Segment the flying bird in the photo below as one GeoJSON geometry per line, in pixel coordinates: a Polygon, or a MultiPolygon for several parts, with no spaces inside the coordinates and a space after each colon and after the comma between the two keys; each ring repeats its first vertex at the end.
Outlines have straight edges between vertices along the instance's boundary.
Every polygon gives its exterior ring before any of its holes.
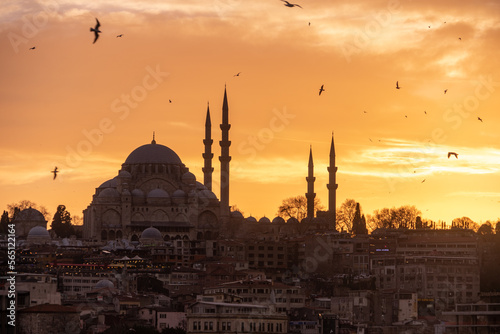
{"type": "Polygon", "coordinates": [[[173,100],[169,99],[169,103],[172,103],[172,101],[173,100]]]}
{"type": "Polygon", "coordinates": [[[425,179],[424,179],[420,182],[423,183],[427,180],[425,179]]]}
{"type": "Polygon", "coordinates": [[[30,50],[35,50],[35,46],[34,46],[29,49],[30,50]]]}
{"type": "Polygon", "coordinates": [[[458,160],[458,153],[452,152],[448,152],[448,157],[449,159],[451,155],[454,155],[458,160]]]}
{"type": "Polygon", "coordinates": [[[53,176],[53,180],[55,180],[57,176],[58,170],[57,166],[55,166],[54,170],[50,172],[54,174],[53,176]]]}
{"type": "Polygon", "coordinates": [[[425,112],[424,110],[424,114],[427,114],[426,110],[425,112]]]}
{"type": "Polygon", "coordinates": [[[480,121],[483,122],[483,120],[479,117],[476,118],[480,121]]]}
{"type": "Polygon", "coordinates": [[[398,83],[398,80],[396,83],[396,89],[400,89],[401,88],[398,83]]]}
{"type": "Polygon", "coordinates": [[[446,94],[448,89],[445,89],[444,92],[444,94],[446,94]]]}
{"type": "Polygon", "coordinates": [[[320,96],[322,92],[325,91],[324,87],[323,89],[324,85],[322,85],[319,90],[319,94],[320,96]]]}
{"type": "Polygon", "coordinates": [[[233,75],[233,77],[238,76],[240,76],[241,72],[236,73],[238,74],[233,75]]]}
{"type": "Polygon", "coordinates": [[[460,36],[458,39],[461,40],[462,40],[460,36]]]}
{"type": "Polygon", "coordinates": [[[298,6],[296,7],[302,8],[300,5],[296,4],[289,3],[289,2],[285,0],[280,0],[286,3],[284,5],[288,7],[293,7],[298,6]]]}
{"type": "Polygon", "coordinates": [[[122,37],[123,37],[123,34],[120,34],[116,36],[117,38],[122,37]]]}
{"type": "Polygon", "coordinates": [[[95,38],[93,42],[94,43],[96,42],[99,37],[99,33],[101,33],[100,29],[99,31],[100,23],[96,17],[96,24],[94,28],[91,27],[90,30],[92,32],[94,32],[95,38]]]}

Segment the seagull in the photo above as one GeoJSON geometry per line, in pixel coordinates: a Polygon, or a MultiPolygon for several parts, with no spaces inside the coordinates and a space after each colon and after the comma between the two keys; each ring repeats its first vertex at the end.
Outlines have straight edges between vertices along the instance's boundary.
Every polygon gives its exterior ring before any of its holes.
{"type": "Polygon", "coordinates": [[[446,94],[448,89],[445,89],[444,92],[444,94],[446,94]]]}
{"type": "Polygon", "coordinates": [[[451,155],[454,155],[458,160],[458,153],[452,152],[448,152],[448,157],[449,159],[451,155]]]}
{"type": "Polygon", "coordinates": [[[398,80],[396,83],[396,89],[400,89],[401,88],[398,83],[398,80]]]}
{"type": "Polygon", "coordinates": [[[280,0],[286,3],[284,5],[288,7],[293,7],[298,6],[296,7],[302,8],[300,5],[296,4],[289,3],[289,2],[285,0],[280,0]]]}
{"type": "Polygon", "coordinates": [[[423,183],[427,180],[425,179],[424,179],[420,182],[423,183]]]}
{"type": "Polygon", "coordinates": [[[483,120],[479,117],[476,118],[480,121],[483,122],[483,120]]]}
{"type": "Polygon", "coordinates": [[[458,39],[461,40],[462,40],[460,36],[458,39]]]}
{"type": "Polygon", "coordinates": [[[94,43],[96,42],[99,37],[99,33],[101,33],[100,29],[99,31],[100,24],[97,18],[96,19],[96,24],[94,28],[91,27],[90,30],[92,32],[94,32],[95,36],[95,38],[93,42],[94,43]]]}
{"type": "Polygon", "coordinates": [[[424,114],[427,114],[426,110],[425,112],[424,110],[424,114]]]}
{"type": "Polygon", "coordinates": [[[322,85],[319,90],[319,94],[320,96],[322,92],[325,91],[324,87],[323,89],[324,85],[322,85]]]}
{"type": "Polygon", "coordinates": [[[30,50],[34,50],[35,48],[35,46],[34,46],[29,49],[30,50]]]}
{"type": "Polygon", "coordinates": [[[233,75],[233,77],[238,76],[242,73],[240,72],[236,73],[238,74],[233,75]]]}
{"type": "Polygon", "coordinates": [[[54,170],[50,172],[54,174],[53,179],[54,180],[55,180],[57,176],[58,170],[57,166],[55,166],[54,170]]]}
{"type": "Polygon", "coordinates": [[[363,111],[363,113],[367,113],[367,111],[363,111]]]}
{"type": "Polygon", "coordinates": [[[123,37],[123,34],[120,34],[116,36],[117,38],[122,37],[123,37]]]}

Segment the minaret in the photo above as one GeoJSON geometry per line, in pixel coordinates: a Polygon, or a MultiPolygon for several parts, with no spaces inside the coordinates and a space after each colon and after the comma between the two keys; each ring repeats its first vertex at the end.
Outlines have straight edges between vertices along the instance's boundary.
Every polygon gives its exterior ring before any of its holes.
{"type": "Polygon", "coordinates": [[[211,139],[211,123],[210,116],[209,105],[207,105],[207,110],[205,128],[205,138],[203,142],[205,146],[205,151],[202,155],[204,159],[204,166],[202,170],[204,174],[204,184],[211,192],[212,188],[212,174],[214,170],[212,166],[212,159],[214,155],[211,151],[211,147],[213,143],[213,139],[211,139]]]}
{"type": "Polygon", "coordinates": [[[329,166],[327,169],[329,173],[329,184],[327,185],[329,196],[329,201],[328,210],[331,218],[332,228],[336,230],[336,191],[338,187],[338,184],[336,184],[336,176],[337,168],[335,165],[335,153],[333,133],[332,131],[332,138],[331,143],[330,154],[329,158],[330,158],[329,166]]]}
{"type": "Polygon", "coordinates": [[[313,218],[314,216],[314,200],[316,195],[314,192],[314,183],[315,179],[314,174],[314,168],[312,154],[312,145],[310,148],[310,153],[308,167],[308,177],[306,177],[306,179],[308,187],[307,193],[305,194],[307,199],[307,218],[313,218]]]}
{"type": "Polygon", "coordinates": [[[222,133],[222,139],[219,143],[221,147],[221,155],[219,159],[221,163],[220,197],[221,207],[221,218],[229,219],[229,164],[231,157],[229,154],[229,148],[231,144],[231,141],[229,141],[229,130],[231,126],[228,121],[228,104],[227,100],[226,87],[224,93],[223,105],[222,110],[223,113],[222,118],[222,123],[220,126],[222,133]]]}

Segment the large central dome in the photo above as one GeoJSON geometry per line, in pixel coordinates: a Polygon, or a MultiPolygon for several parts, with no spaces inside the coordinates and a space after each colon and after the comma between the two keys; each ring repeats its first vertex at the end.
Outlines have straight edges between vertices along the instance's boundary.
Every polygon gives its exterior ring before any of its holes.
{"type": "Polygon", "coordinates": [[[182,165],[181,159],[179,157],[174,151],[164,145],[158,144],[153,140],[151,144],[147,144],[139,147],[130,153],[126,160],[124,164],[139,164],[152,163],[171,164],[182,165]]]}

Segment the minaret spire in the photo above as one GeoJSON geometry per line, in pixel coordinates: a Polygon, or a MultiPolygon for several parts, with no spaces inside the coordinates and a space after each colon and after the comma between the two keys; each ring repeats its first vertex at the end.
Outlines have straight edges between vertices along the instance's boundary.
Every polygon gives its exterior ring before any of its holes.
{"type": "Polygon", "coordinates": [[[212,166],[212,159],[214,155],[211,150],[211,147],[213,143],[213,139],[211,137],[211,124],[209,106],[207,102],[207,110],[205,126],[205,138],[203,142],[205,146],[205,151],[202,155],[204,159],[204,166],[202,170],[204,174],[204,185],[210,190],[212,190],[212,174],[214,170],[212,166]]]}
{"type": "Polygon", "coordinates": [[[155,137],[155,131],[153,131],[153,138],[151,144],[156,144],[155,137]]]}
{"type": "Polygon", "coordinates": [[[336,191],[338,187],[338,184],[336,184],[336,176],[337,168],[335,165],[335,157],[334,136],[332,131],[331,147],[330,150],[329,162],[329,166],[327,169],[329,173],[329,184],[327,185],[329,196],[329,202],[328,209],[329,215],[331,218],[332,229],[336,229],[336,191]]]}
{"type": "Polygon", "coordinates": [[[308,185],[307,190],[308,188],[306,195],[305,193],[307,200],[307,218],[313,218],[314,216],[314,200],[316,195],[314,192],[314,184],[315,180],[314,173],[314,169],[312,153],[312,144],[310,147],[310,151],[308,167],[308,177],[306,177],[307,185],[308,185]]]}
{"type": "Polygon", "coordinates": [[[228,107],[226,87],[224,89],[224,96],[222,110],[222,124],[220,124],[220,128],[222,133],[222,139],[219,143],[221,147],[221,155],[219,159],[221,163],[220,197],[221,207],[221,218],[225,219],[229,219],[230,212],[229,207],[229,164],[231,157],[229,154],[229,148],[231,144],[231,141],[229,141],[229,130],[231,126],[228,120],[228,107]]]}

